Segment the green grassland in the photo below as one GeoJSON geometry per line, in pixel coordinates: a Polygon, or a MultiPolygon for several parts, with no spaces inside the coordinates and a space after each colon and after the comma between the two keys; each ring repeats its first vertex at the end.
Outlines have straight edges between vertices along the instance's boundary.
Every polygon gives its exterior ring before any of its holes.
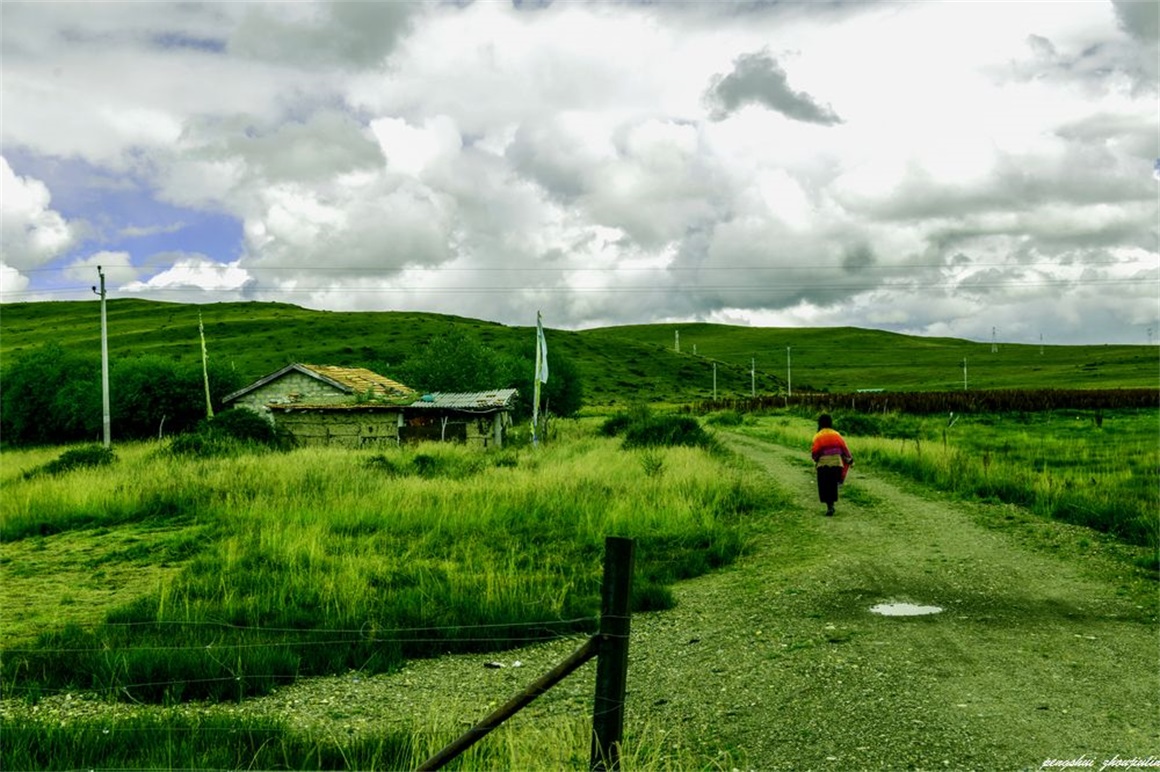
{"type": "MultiPolygon", "coordinates": [[[[636,609],[664,609],[672,583],[728,564],[745,551],[755,524],[786,516],[788,499],[779,482],[716,450],[680,447],[633,450],[594,431],[596,420],[559,421],[556,441],[537,450],[511,448],[487,454],[441,445],[377,452],[311,448],[219,458],[174,458],[161,443],[123,443],[113,466],[28,476],[53,459],[54,449],[5,450],[0,471],[0,689],[32,707],[47,697],[80,691],[110,706],[118,699],[154,705],[156,711],[109,723],[98,718],[62,725],[51,718],[4,719],[5,768],[77,768],[85,766],[409,768],[457,732],[455,727],[416,726],[371,737],[308,737],[273,718],[227,721],[175,711],[203,700],[237,701],[313,674],[389,672],[411,657],[486,650],[593,629],[604,534],[630,535],[637,541],[636,609]]],[[[991,500],[1030,490],[1020,502],[1045,515],[1131,513],[1130,526],[1155,524],[1158,457],[1156,411],[1106,411],[1100,414],[965,417],[948,428],[945,419],[890,415],[837,414],[861,465],[894,468],[945,490],[991,500]]],[[[538,734],[498,734],[463,762],[465,768],[583,767],[584,719],[573,717],[538,734]]],[[[789,412],[762,416],[710,416],[708,423],[803,448],[813,430],[809,417],[789,412]]],[[[626,769],[703,768],[706,760],[675,757],[646,732],[631,738],[641,754],[626,769]]],[[[778,533],[787,554],[810,553],[817,537],[793,527],[778,533]]],[[[1078,519],[1131,540],[1138,531],[1078,519]]]]}
{"type": "MultiPolygon", "coordinates": [[[[927,338],[851,328],[812,329],[758,328],[697,323],[626,326],[574,331],[549,329],[549,353],[571,359],[583,380],[586,404],[593,407],[641,402],[681,403],[712,398],[716,365],[716,395],[723,398],[783,392],[787,375],[786,348],[791,348],[792,389],[920,391],[962,389],[965,358],[969,388],[1153,388],[1160,384],[1160,346],[1049,346],[1002,344],[992,354],[991,344],[946,338],[927,338]],[[681,352],[673,345],[680,331],[681,352]]],[[[177,304],[118,298],[108,303],[110,355],[115,358],[154,354],[185,362],[199,358],[198,316],[203,318],[210,357],[228,363],[248,379],[256,379],[291,362],[370,367],[386,374],[436,335],[455,330],[468,334],[498,351],[532,356],[534,341],[533,327],[515,327],[459,317],[407,312],[327,312],[276,303],[177,304]]],[[[99,311],[96,301],[5,304],[0,310],[0,364],[30,348],[52,341],[70,348],[99,354],[99,311]]]]}
{"type": "Polygon", "coordinates": [[[242,697],[310,673],[391,670],[408,657],[472,650],[591,629],[598,607],[604,535],[621,534],[638,540],[634,602],[639,610],[671,604],[670,583],[729,562],[744,548],[744,513],[776,502],[772,489],[741,474],[726,457],[685,447],[631,452],[612,439],[588,436],[531,451],[482,454],[460,446],[438,445],[384,454],[319,448],[201,460],[173,457],[158,444],[122,444],[115,465],[54,475],[24,475],[41,461],[42,451],[5,451],[0,526],[1,641],[6,649],[0,668],[5,694],[21,695],[84,687],[145,700],[242,697]],[[175,636],[191,648],[168,649],[175,636]]]}
{"type": "MultiPolygon", "coordinates": [[[[963,415],[957,418],[864,414],[838,411],[834,423],[847,438],[856,458],[865,465],[895,470],[934,488],[977,499],[1018,504],[1039,515],[1108,532],[1126,542],[1157,550],[1160,538],[1160,413],[1151,409],[1107,411],[1065,410],[1037,413],[963,415]]],[[[754,436],[806,449],[816,428],[813,418],[796,410],[750,419],[741,430],[754,436]]]]}
{"type": "Polygon", "coordinates": [[[1160,385],[1160,349],[1143,346],[1047,346],[1000,343],[992,354],[992,344],[949,338],[922,337],[848,327],[830,328],[758,328],[697,323],[610,327],[583,333],[588,337],[608,340],[630,340],[672,350],[679,330],[681,352],[691,352],[696,345],[697,357],[708,357],[744,369],[745,381],[740,385],[727,380],[729,392],[748,394],[748,370],[752,359],[758,372],[770,372],[783,381],[787,373],[787,346],[794,390],[823,389],[834,392],[879,389],[890,391],[934,391],[963,389],[963,360],[967,363],[968,389],[1114,388],[1154,388],[1160,385]]]}
{"type": "MultiPolygon", "coordinates": [[[[673,582],[728,564],[746,549],[749,517],[783,506],[782,494],[719,451],[684,447],[631,450],[616,438],[597,436],[588,420],[557,422],[555,441],[534,451],[509,449],[485,454],[455,445],[424,445],[389,453],[311,448],[207,458],[174,457],[163,443],[121,443],[113,465],[37,474],[55,455],[51,448],[5,450],[0,482],[0,694],[34,707],[45,698],[80,692],[108,707],[121,700],[154,708],[127,719],[60,722],[35,718],[3,718],[3,768],[152,767],[409,769],[460,733],[463,727],[422,724],[368,737],[307,736],[276,718],[221,720],[184,709],[201,701],[241,700],[315,674],[393,672],[410,658],[493,650],[596,630],[605,535],[625,535],[636,541],[635,610],[668,608],[673,582]]],[[[465,768],[514,768],[536,759],[553,767],[582,765],[587,739],[583,717],[567,716],[555,724],[515,736],[505,728],[464,758],[465,768]]],[[[635,768],[668,768],[676,752],[637,732],[630,740],[635,768]]]]}

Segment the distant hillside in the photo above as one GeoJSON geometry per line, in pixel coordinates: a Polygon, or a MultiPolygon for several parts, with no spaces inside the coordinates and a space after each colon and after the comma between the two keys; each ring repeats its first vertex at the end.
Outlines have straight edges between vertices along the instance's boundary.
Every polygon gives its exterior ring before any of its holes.
{"type": "MultiPolygon", "coordinates": [[[[993,354],[990,344],[943,338],[924,338],[856,328],[812,329],[759,328],[693,323],[625,326],[576,331],[548,329],[549,354],[570,358],[583,378],[587,404],[595,407],[641,401],[675,403],[713,397],[715,363],[717,396],[728,397],[783,391],[789,374],[793,391],[879,389],[891,391],[963,389],[963,359],[967,360],[967,388],[1087,388],[1156,387],[1160,384],[1160,348],[1141,346],[1040,346],[1001,344],[993,354]],[[680,352],[674,346],[680,332],[680,352]]],[[[277,303],[178,304],[119,298],[108,303],[110,357],[156,354],[183,361],[199,358],[198,315],[203,319],[210,356],[229,363],[247,378],[256,379],[291,362],[371,367],[386,374],[432,337],[451,330],[461,330],[496,349],[532,356],[535,329],[435,314],[396,312],[326,312],[277,303]]],[[[22,351],[51,341],[99,354],[99,303],[95,301],[24,303],[0,305],[0,366],[22,351]]]]}

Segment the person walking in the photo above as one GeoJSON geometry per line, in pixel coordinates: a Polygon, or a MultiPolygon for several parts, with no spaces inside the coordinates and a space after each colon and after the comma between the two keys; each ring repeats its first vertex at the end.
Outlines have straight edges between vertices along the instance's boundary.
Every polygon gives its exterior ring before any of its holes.
{"type": "Polygon", "coordinates": [[[835,504],[838,499],[838,487],[844,480],[849,468],[854,462],[844,438],[833,427],[832,416],[823,413],[818,418],[818,430],[812,441],[811,454],[816,466],[819,500],[827,505],[826,516],[834,516],[835,504]]]}

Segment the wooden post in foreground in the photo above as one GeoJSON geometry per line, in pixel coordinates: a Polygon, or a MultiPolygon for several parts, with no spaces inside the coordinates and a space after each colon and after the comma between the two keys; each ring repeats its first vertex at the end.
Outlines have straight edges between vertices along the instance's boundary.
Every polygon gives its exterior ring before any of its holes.
{"type": "Polygon", "coordinates": [[[630,539],[618,537],[607,537],[606,544],[600,627],[600,651],[597,663],[596,688],[593,719],[593,735],[590,766],[593,771],[619,770],[619,755],[623,732],[625,690],[627,677],[627,661],[630,626],[630,604],[634,559],[634,542],[630,539]]]}
{"type": "Polygon", "coordinates": [[[424,772],[441,769],[444,765],[461,754],[517,712],[599,653],[599,640],[597,636],[592,636],[577,651],[511,700],[491,713],[478,724],[430,758],[417,768],[418,772],[424,772]]]}
{"type": "Polygon", "coordinates": [[[475,726],[419,766],[419,772],[438,770],[465,751],[521,709],[594,657],[598,659],[593,721],[591,770],[619,769],[619,753],[623,730],[623,714],[626,681],[631,587],[634,567],[634,542],[628,538],[608,537],[606,543],[600,630],[586,641],[578,650],[507,703],[495,710],[475,726]]]}

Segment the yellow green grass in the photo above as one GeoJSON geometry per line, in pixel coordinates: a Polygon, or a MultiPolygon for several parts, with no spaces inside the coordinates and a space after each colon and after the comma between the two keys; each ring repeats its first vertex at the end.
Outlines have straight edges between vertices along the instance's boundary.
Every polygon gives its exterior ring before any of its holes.
{"type": "MultiPolygon", "coordinates": [[[[0,721],[5,739],[6,769],[69,769],[96,767],[131,769],[328,769],[387,770],[414,769],[461,733],[463,727],[434,712],[420,723],[370,735],[318,735],[296,730],[283,720],[218,713],[198,715],[162,707],[150,712],[138,711],[130,718],[79,720],[62,726],[59,721],[23,719],[0,721]]],[[[494,770],[533,769],[588,769],[592,725],[589,717],[558,717],[533,723],[517,718],[503,725],[449,764],[447,769],[494,770]]],[[[709,768],[690,748],[671,741],[663,728],[646,725],[628,728],[620,753],[621,769],[657,772],[694,769],[731,769],[733,760],[725,755],[709,768]]]]}
{"type": "Polygon", "coordinates": [[[748,479],[723,456],[686,448],[625,452],[618,442],[569,426],[562,433],[577,435],[540,449],[486,454],[460,447],[435,445],[376,454],[351,450],[313,449],[197,460],[174,457],[157,444],[119,445],[114,466],[26,478],[24,473],[46,462],[44,451],[4,452],[0,566],[7,607],[4,630],[3,686],[9,695],[32,697],[78,687],[145,701],[243,697],[304,675],[357,669],[389,671],[407,658],[451,651],[487,650],[595,627],[605,537],[612,534],[637,539],[636,609],[662,608],[671,603],[669,584],[731,561],[744,548],[744,515],[776,500],[768,486],[748,479]],[[110,583],[120,591],[101,594],[110,583]]]}
{"type": "MultiPolygon", "coordinates": [[[[977,498],[1019,504],[1041,515],[1109,532],[1129,543],[1157,548],[1160,519],[1160,415],[1156,410],[1082,411],[1064,410],[1041,413],[979,414],[922,418],[897,414],[868,415],[838,411],[834,425],[847,437],[858,463],[895,470],[938,489],[977,498]]],[[[784,413],[760,417],[742,429],[749,433],[807,449],[816,425],[800,414],[784,413]]]]}

